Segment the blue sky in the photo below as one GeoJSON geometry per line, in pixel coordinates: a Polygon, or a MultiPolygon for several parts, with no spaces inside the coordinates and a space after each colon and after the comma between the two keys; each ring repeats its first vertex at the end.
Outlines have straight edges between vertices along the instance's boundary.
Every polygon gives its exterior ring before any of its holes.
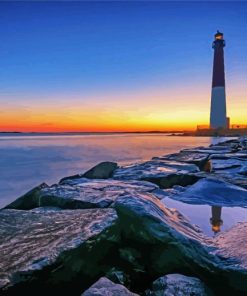
{"type": "Polygon", "coordinates": [[[21,105],[29,105],[32,109],[32,103],[52,100],[68,100],[75,97],[82,102],[89,103],[91,99],[102,102],[107,95],[118,100],[117,94],[121,93],[121,99],[125,93],[127,98],[131,93],[141,95],[148,91],[156,91],[162,95],[163,89],[182,89],[191,89],[195,85],[203,90],[211,85],[212,59],[211,43],[216,29],[224,31],[227,46],[225,50],[228,86],[233,88],[244,87],[247,70],[247,19],[247,2],[97,2],[88,2],[0,2],[0,34],[1,38],[0,55],[0,102],[21,105]]]}

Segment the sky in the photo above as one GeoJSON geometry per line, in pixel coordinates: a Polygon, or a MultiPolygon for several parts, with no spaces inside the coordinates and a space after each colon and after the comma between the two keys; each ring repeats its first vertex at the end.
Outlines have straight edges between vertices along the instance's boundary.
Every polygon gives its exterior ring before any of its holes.
{"type": "Polygon", "coordinates": [[[157,2],[153,1],[123,2],[119,1],[111,2],[0,2],[0,131],[47,132],[74,131],[117,131],[184,130],[195,129],[198,124],[208,124],[210,104],[213,56],[212,44],[215,32],[219,30],[223,32],[226,41],[225,56],[227,103],[227,112],[232,124],[247,124],[247,82],[247,2],[157,2]]]}

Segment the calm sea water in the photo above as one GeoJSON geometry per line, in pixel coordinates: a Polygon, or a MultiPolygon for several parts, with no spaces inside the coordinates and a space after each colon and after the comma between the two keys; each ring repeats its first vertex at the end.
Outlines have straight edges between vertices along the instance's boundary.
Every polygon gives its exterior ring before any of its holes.
{"type": "Polygon", "coordinates": [[[207,145],[214,141],[212,138],[198,137],[171,137],[164,134],[114,134],[84,135],[25,135],[17,134],[15,135],[4,135],[0,136],[0,186],[1,190],[0,201],[0,207],[5,205],[40,183],[45,182],[50,185],[57,182],[63,177],[84,172],[99,162],[104,161],[115,161],[121,164],[126,164],[143,160],[147,160],[154,156],[157,156],[174,152],[184,148],[202,145],[207,145]]]}
{"type": "MultiPolygon", "coordinates": [[[[190,137],[185,137],[179,136],[173,137],[163,134],[96,134],[68,135],[33,135],[18,134],[14,135],[0,135],[0,186],[1,190],[0,201],[0,207],[3,207],[32,188],[44,182],[50,185],[57,182],[63,177],[83,172],[102,161],[115,161],[122,165],[144,160],[148,160],[153,157],[176,152],[182,149],[192,147],[210,144],[225,140],[224,138],[190,137]]],[[[179,203],[170,205],[179,207],[179,203]]]]}

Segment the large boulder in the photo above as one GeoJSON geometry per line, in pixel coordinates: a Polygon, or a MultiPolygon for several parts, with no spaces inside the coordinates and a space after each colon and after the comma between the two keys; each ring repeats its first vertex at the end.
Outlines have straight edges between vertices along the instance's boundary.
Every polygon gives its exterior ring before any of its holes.
{"type": "Polygon", "coordinates": [[[177,153],[161,156],[163,157],[154,157],[153,160],[167,160],[181,162],[189,163],[194,164],[199,167],[200,170],[202,170],[207,162],[209,158],[209,154],[205,153],[196,153],[188,151],[179,151],[181,152],[177,153]]]}
{"type": "Polygon", "coordinates": [[[237,152],[236,149],[231,147],[227,145],[213,145],[215,146],[207,147],[202,147],[190,148],[181,150],[182,152],[199,153],[201,154],[204,153],[211,155],[214,154],[221,154],[232,153],[237,152]]]}
{"type": "Polygon", "coordinates": [[[154,281],[152,285],[152,290],[146,291],[145,295],[148,296],[206,296],[213,295],[209,288],[199,279],[194,277],[190,277],[179,274],[169,274],[159,278],[155,281],[154,281]]]}
{"type": "Polygon", "coordinates": [[[115,209],[61,210],[49,210],[42,208],[29,211],[3,209],[0,213],[1,224],[0,229],[1,275],[1,284],[0,293],[8,295],[19,293],[29,294],[38,292],[47,293],[68,293],[76,295],[86,289],[100,277],[112,273],[112,269],[122,271],[129,283],[128,287],[131,291],[140,292],[146,290],[156,278],[175,271],[205,279],[205,283],[220,295],[228,290],[234,295],[245,295],[247,289],[244,285],[247,279],[246,269],[239,267],[239,263],[232,260],[233,254],[216,252],[221,248],[212,238],[206,237],[199,228],[193,225],[181,214],[177,210],[168,208],[150,192],[129,191],[119,195],[111,205],[115,209]]]}
{"type": "Polygon", "coordinates": [[[198,167],[193,164],[182,162],[173,161],[165,160],[159,160],[157,159],[138,164],[129,165],[118,168],[114,173],[113,176],[114,179],[125,180],[143,180],[148,181],[154,183],[158,185],[162,188],[168,188],[174,185],[180,185],[184,186],[195,183],[200,177],[191,174],[199,171],[198,167]]]}
{"type": "Polygon", "coordinates": [[[84,173],[85,174],[79,174],[63,178],[60,182],[62,182],[66,180],[71,180],[76,179],[82,177],[90,179],[107,179],[111,177],[116,169],[118,168],[118,164],[114,162],[105,161],[107,162],[102,162],[98,164],[84,173]]]}
{"type": "Polygon", "coordinates": [[[223,175],[230,175],[234,174],[247,175],[247,159],[233,158],[221,159],[217,158],[213,158],[212,160],[211,158],[212,168],[215,173],[225,176],[223,175]]]}
{"type": "Polygon", "coordinates": [[[40,191],[41,193],[43,189],[46,189],[50,187],[45,183],[43,183],[39,185],[32,189],[22,196],[18,198],[13,202],[6,206],[6,208],[21,209],[29,210],[40,206],[39,201],[40,191]]]}
{"type": "Polygon", "coordinates": [[[218,235],[213,239],[217,247],[216,251],[214,253],[229,259],[229,264],[237,264],[239,268],[244,270],[247,275],[247,252],[246,248],[247,244],[247,221],[241,222],[234,226],[229,230],[218,235]]]}
{"type": "Polygon", "coordinates": [[[205,279],[205,283],[216,292],[221,295],[227,292],[237,295],[246,295],[247,289],[245,285],[247,278],[247,270],[239,267],[238,262],[233,262],[231,254],[223,254],[217,255],[216,251],[218,247],[212,238],[206,237],[199,228],[193,225],[182,215],[178,211],[165,207],[159,200],[149,193],[134,195],[124,195],[118,198],[114,205],[120,220],[122,243],[119,250],[121,257],[126,263],[135,266],[136,273],[131,277],[135,279],[135,288],[143,285],[143,278],[154,279],[159,277],[165,274],[172,273],[176,270],[189,275],[205,279]]]}
{"type": "Polygon", "coordinates": [[[91,180],[84,178],[78,178],[70,180],[72,179],[65,180],[58,185],[57,184],[50,186],[43,184],[35,188],[5,207],[7,208],[27,210],[39,207],[58,207],[64,209],[75,209],[98,208],[105,208],[110,206],[115,201],[117,197],[127,192],[151,192],[159,187],[155,184],[143,181],[102,180],[91,180]]]}
{"type": "Polygon", "coordinates": [[[118,167],[117,163],[113,162],[101,162],[94,167],[90,169],[90,170],[83,174],[83,177],[91,179],[106,179],[112,177],[112,176],[114,172],[118,167]]]}
{"type": "Polygon", "coordinates": [[[139,295],[131,292],[125,287],[123,285],[117,284],[114,283],[105,277],[102,277],[80,296],[137,296],[139,295]]]}
{"type": "Polygon", "coordinates": [[[213,206],[225,206],[232,207],[234,206],[247,207],[247,190],[233,184],[214,178],[203,178],[194,184],[190,186],[184,190],[176,191],[174,189],[174,194],[171,194],[169,197],[176,200],[191,204],[205,204],[213,206]]]}
{"type": "Polygon", "coordinates": [[[218,154],[214,154],[210,155],[210,159],[220,159],[222,160],[229,159],[246,160],[247,158],[247,153],[246,153],[247,151],[239,151],[241,152],[234,153],[218,154]]]}
{"type": "Polygon", "coordinates": [[[25,211],[9,210],[0,210],[0,252],[1,256],[0,265],[0,295],[15,295],[19,294],[28,295],[51,293],[69,293],[75,295],[82,291],[103,274],[112,266],[113,249],[116,249],[115,245],[118,238],[118,234],[116,225],[117,221],[117,216],[115,210],[111,209],[94,209],[90,210],[66,210],[62,211],[44,210],[25,211]]]}
{"type": "Polygon", "coordinates": [[[217,248],[211,253],[216,254],[224,259],[229,271],[233,268],[237,271],[231,275],[228,279],[228,284],[236,286],[236,293],[228,295],[247,295],[247,251],[246,247],[247,243],[247,221],[244,222],[241,222],[234,226],[229,230],[218,235],[214,239],[214,243],[217,248]]]}

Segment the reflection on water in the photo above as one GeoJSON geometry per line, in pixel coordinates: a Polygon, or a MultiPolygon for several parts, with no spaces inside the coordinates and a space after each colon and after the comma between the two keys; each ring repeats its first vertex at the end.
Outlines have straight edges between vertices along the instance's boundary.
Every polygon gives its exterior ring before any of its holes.
{"type": "Polygon", "coordinates": [[[177,209],[179,211],[191,221],[191,223],[198,225],[206,235],[211,236],[215,235],[221,231],[225,231],[231,228],[235,224],[239,222],[247,220],[247,208],[235,207],[224,207],[204,205],[196,205],[188,204],[175,200],[168,198],[163,199],[163,201],[166,206],[177,209]]]}
{"type": "Polygon", "coordinates": [[[211,209],[212,217],[210,218],[210,222],[212,226],[212,231],[216,234],[221,231],[221,225],[223,224],[223,220],[221,219],[221,215],[222,207],[218,206],[212,206],[211,209]]]}

